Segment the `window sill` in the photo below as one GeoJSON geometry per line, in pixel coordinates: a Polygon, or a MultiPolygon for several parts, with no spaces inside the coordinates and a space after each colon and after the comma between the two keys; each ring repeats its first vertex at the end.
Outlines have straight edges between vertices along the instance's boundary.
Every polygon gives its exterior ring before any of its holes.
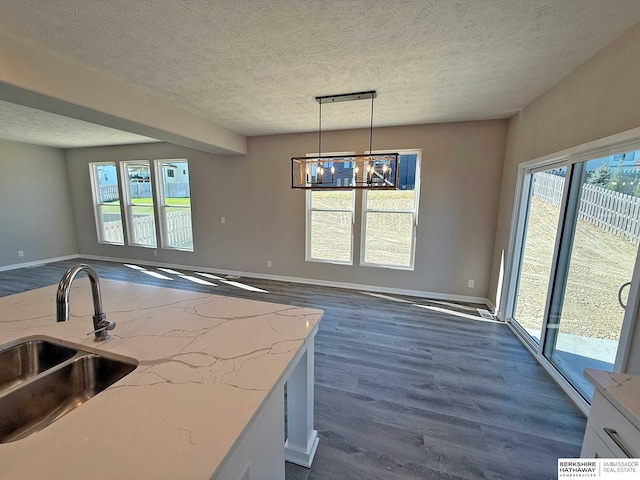
{"type": "Polygon", "coordinates": [[[353,266],[353,262],[352,261],[348,262],[343,262],[335,260],[316,259],[312,258],[306,258],[305,260],[306,262],[321,263],[333,264],[338,265],[349,266],[353,266]]]}
{"type": "Polygon", "coordinates": [[[99,244],[108,245],[120,246],[124,246],[126,244],[122,243],[115,242],[103,241],[98,241],[99,244]]]}
{"type": "Polygon", "coordinates": [[[413,265],[411,266],[403,266],[391,265],[381,264],[367,263],[361,262],[359,266],[364,267],[382,268],[396,270],[410,271],[414,271],[415,269],[413,265]]]}

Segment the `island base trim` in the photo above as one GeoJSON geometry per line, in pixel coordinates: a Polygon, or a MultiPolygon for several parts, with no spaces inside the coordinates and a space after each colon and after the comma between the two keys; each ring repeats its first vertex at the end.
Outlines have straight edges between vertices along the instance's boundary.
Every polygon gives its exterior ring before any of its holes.
{"type": "Polygon", "coordinates": [[[310,469],[319,443],[318,431],[313,430],[310,434],[306,449],[303,450],[294,446],[290,446],[288,440],[285,443],[285,461],[296,464],[310,469]]]}

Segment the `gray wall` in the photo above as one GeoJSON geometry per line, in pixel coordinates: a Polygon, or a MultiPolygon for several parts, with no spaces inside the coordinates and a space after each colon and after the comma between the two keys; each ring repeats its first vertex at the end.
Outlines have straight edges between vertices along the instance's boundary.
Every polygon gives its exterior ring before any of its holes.
{"type": "Polygon", "coordinates": [[[77,250],[76,238],[65,158],[63,150],[1,140],[0,142],[0,267],[10,265],[75,254],[77,250]],[[24,257],[17,257],[18,250],[24,250],[24,257]]]}
{"type": "MultiPolygon", "coordinates": [[[[305,262],[305,193],[290,189],[290,158],[318,150],[316,133],[266,136],[249,138],[247,156],[221,157],[166,144],[155,144],[70,150],[67,155],[78,234],[79,251],[84,254],[189,265],[256,273],[479,297],[487,295],[507,125],[506,120],[382,128],[374,131],[374,149],[422,149],[422,180],[415,271],[411,272],[387,269],[305,262]],[[104,245],[97,243],[89,182],[88,162],[139,159],[182,158],[188,158],[192,189],[194,253],[158,250],[158,257],[153,256],[153,249],[104,245]],[[475,288],[467,288],[468,279],[475,279],[475,288]],[[220,216],[226,216],[226,224],[220,224],[220,216]],[[266,268],[266,260],[272,260],[272,268],[266,268]]],[[[368,146],[368,130],[323,132],[323,151],[364,151],[368,146]]],[[[356,222],[354,258],[359,258],[360,230],[356,222]]]]}
{"type": "MultiPolygon", "coordinates": [[[[504,167],[490,287],[490,299],[495,300],[501,255],[507,248],[516,184],[517,169],[519,164],[542,156],[640,126],[640,61],[640,24],[638,24],[599,53],[587,61],[553,87],[527,106],[517,115],[510,119],[504,167]]],[[[640,328],[636,328],[629,368],[630,372],[640,374],[640,328]]]]}

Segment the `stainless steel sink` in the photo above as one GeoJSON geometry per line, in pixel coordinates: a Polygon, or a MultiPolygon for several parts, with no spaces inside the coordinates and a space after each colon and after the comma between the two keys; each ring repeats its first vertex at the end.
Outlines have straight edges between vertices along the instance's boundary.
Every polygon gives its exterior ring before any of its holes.
{"type": "Polygon", "coordinates": [[[11,388],[42,372],[71,358],[77,353],[77,350],[58,345],[45,340],[35,340],[22,343],[1,351],[0,352],[0,390],[11,388]]]}
{"type": "Polygon", "coordinates": [[[20,384],[0,390],[0,443],[6,443],[22,439],[44,428],[81,405],[134,370],[137,365],[87,352],[71,350],[74,356],[45,371],[32,376],[20,384]]]}

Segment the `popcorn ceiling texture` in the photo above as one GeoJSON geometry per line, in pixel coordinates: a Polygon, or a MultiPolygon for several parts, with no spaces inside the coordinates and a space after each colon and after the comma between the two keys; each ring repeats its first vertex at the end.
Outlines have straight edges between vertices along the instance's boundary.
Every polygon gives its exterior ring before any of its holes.
{"type": "MultiPolygon", "coordinates": [[[[134,83],[147,91],[208,118],[221,125],[247,135],[317,130],[318,110],[315,96],[374,89],[380,94],[375,103],[375,125],[380,126],[509,117],[640,20],[640,0],[516,0],[346,1],[291,0],[275,1],[243,0],[210,1],[140,0],[62,0],[56,1],[22,0],[0,4],[0,30],[9,35],[55,51],[106,75],[134,83]]],[[[323,108],[323,129],[337,129],[369,126],[369,105],[365,102],[348,102],[323,108]]]]}
{"type": "Polygon", "coordinates": [[[59,148],[72,148],[81,147],[146,143],[158,141],[151,138],[86,122],[6,102],[0,100],[0,139],[59,148]]]}

